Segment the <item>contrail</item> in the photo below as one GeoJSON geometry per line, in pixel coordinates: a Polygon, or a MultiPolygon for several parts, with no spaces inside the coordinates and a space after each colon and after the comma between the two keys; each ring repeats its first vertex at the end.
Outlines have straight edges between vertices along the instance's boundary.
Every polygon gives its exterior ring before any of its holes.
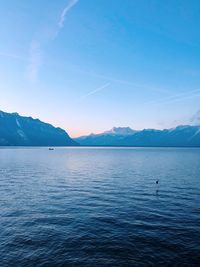
{"type": "Polygon", "coordinates": [[[112,82],[113,82],[126,85],[135,87],[136,88],[140,89],[149,90],[162,93],[167,93],[167,94],[171,93],[167,90],[166,89],[154,88],[147,86],[139,84],[124,80],[118,79],[117,79],[103,75],[99,74],[97,74],[87,73],[90,74],[93,76],[106,79],[112,82]]]}
{"type": "Polygon", "coordinates": [[[64,23],[67,13],[77,4],[79,0],[69,0],[68,2],[62,11],[59,20],[57,24],[57,31],[54,32],[52,37],[47,36],[42,39],[44,40],[41,40],[41,38],[37,39],[33,39],[30,44],[30,56],[26,58],[27,57],[24,57],[9,53],[4,53],[0,52],[0,56],[19,60],[28,62],[28,77],[31,82],[33,82],[37,81],[41,65],[42,67],[43,61],[42,57],[43,51],[43,46],[56,38],[59,32],[64,25],[64,23]]]}
{"type": "Polygon", "coordinates": [[[121,84],[133,87],[139,89],[144,90],[157,92],[170,95],[172,94],[169,90],[161,88],[158,88],[147,86],[140,84],[132,82],[126,80],[118,79],[101,74],[99,74],[92,72],[79,69],[76,65],[69,64],[68,67],[69,69],[78,73],[79,73],[102,79],[107,80],[107,81],[119,84],[121,84]]]}
{"type": "Polygon", "coordinates": [[[179,102],[184,100],[191,99],[195,97],[199,97],[200,95],[200,90],[197,90],[192,93],[187,95],[186,95],[182,97],[176,98],[170,101],[169,101],[165,103],[170,103],[179,102]]]}
{"type": "Polygon", "coordinates": [[[9,53],[6,53],[0,52],[0,56],[5,57],[6,57],[19,60],[24,61],[28,61],[28,59],[24,57],[9,53]]]}
{"type": "Polygon", "coordinates": [[[144,104],[152,104],[159,105],[166,104],[170,103],[177,102],[187,99],[194,98],[192,97],[198,96],[196,97],[200,96],[200,89],[195,89],[197,90],[193,90],[190,92],[185,92],[174,95],[160,100],[147,102],[144,104]]]}
{"type": "Polygon", "coordinates": [[[192,123],[196,123],[200,124],[200,110],[199,110],[191,117],[190,122],[192,123]]]}
{"type": "Polygon", "coordinates": [[[39,70],[42,64],[42,52],[40,43],[36,41],[34,41],[31,43],[30,50],[30,63],[28,67],[28,76],[30,81],[33,82],[37,81],[38,75],[39,70]]]}
{"type": "Polygon", "coordinates": [[[57,36],[59,32],[64,25],[64,22],[67,14],[70,10],[71,8],[77,4],[79,0],[69,0],[68,2],[62,11],[58,22],[57,25],[58,30],[54,32],[53,37],[50,38],[49,36],[43,39],[43,41],[39,40],[33,40],[30,45],[30,60],[29,58],[30,63],[28,67],[28,76],[30,81],[33,82],[37,81],[39,71],[43,63],[42,56],[43,52],[43,46],[47,43],[54,40],[57,36]]]}
{"type": "Polygon", "coordinates": [[[63,10],[60,17],[58,24],[59,28],[62,28],[63,27],[66,15],[70,10],[71,8],[77,4],[79,0],[69,0],[67,4],[63,10]]]}
{"type": "Polygon", "coordinates": [[[96,94],[96,93],[101,91],[111,85],[109,84],[111,83],[107,83],[103,85],[104,86],[99,87],[94,90],[93,90],[86,94],[82,96],[79,102],[80,102],[89,96],[94,95],[92,94],[96,94]]]}

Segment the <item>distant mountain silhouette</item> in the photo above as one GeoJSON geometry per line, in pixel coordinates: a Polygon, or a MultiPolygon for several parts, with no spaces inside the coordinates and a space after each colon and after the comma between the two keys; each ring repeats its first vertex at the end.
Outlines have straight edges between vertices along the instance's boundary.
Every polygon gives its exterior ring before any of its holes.
{"type": "Polygon", "coordinates": [[[150,129],[146,129],[139,131],[135,131],[128,127],[122,128],[115,128],[115,126],[112,130],[99,134],[93,134],[86,136],[79,137],[75,139],[78,142],[83,146],[137,146],[150,147],[154,146],[159,147],[166,147],[170,146],[174,147],[178,146],[179,147],[200,147],[200,126],[191,126],[187,125],[185,126],[179,126],[175,128],[171,129],[158,130],[150,129]]]}
{"type": "Polygon", "coordinates": [[[7,113],[0,110],[0,146],[73,146],[78,145],[76,141],[72,140],[69,136],[64,130],[60,128],[56,128],[50,124],[42,122],[38,119],[34,119],[31,117],[25,117],[21,116],[17,113],[7,113]]]}
{"type": "Polygon", "coordinates": [[[118,135],[126,136],[127,135],[131,135],[135,133],[136,131],[132,129],[129,127],[113,127],[112,129],[103,133],[103,134],[118,135]]]}

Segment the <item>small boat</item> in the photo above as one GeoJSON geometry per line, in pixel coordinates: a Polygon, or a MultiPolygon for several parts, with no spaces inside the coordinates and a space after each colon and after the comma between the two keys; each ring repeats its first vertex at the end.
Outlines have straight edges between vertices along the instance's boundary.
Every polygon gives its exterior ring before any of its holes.
{"type": "Polygon", "coordinates": [[[54,150],[54,148],[49,148],[49,150],[54,150]]]}

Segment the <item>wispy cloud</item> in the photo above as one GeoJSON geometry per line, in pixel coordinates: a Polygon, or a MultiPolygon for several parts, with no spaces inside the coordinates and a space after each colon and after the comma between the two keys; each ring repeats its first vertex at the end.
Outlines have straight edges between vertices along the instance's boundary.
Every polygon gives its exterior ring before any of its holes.
{"type": "Polygon", "coordinates": [[[88,97],[97,93],[110,86],[110,83],[107,83],[97,88],[82,96],[80,100],[78,101],[81,102],[88,97]]]}
{"type": "MultiPolygon", "coordinates": [[[[142,91],[146,91],[146,92],[150,91],[161,94],[166,96],[166,95],[168,96],[164,98],[164,100],[174,98],[176,95],[172,91],[165,88],[159,88],[155,86],[149,86],[135,82],[130,81],[121,79],[117,79],[114,77],[110,77],[106,75],[93,72],[94,71],[89,71],[81,69],[76,65],[70,64],[68,62],[67,68],[72,71],[89,76],[98,78],[103,80],[107,80],[109,83],[110,84],[116,84],[128,86],[135,90],[142,91]]],[[[157,101],[149,101],[144,104],[153,104],[153,103],[157,104],[157,101]]],[[[64,66],[60,65],[57,65],[57,66],[62,68],[64,66]]],[[[86,97],[87,96],[83,96],[81,99],[86,97]]]]}
{"type": "Polygon", "coordinates": [[[189,92],[184,92],[167,97],[159,100],[146,102],[145,104],[161,105],[174,103],[176,102],[180,102],[185,100],[194,98],[195,97],[199,97],[200,95],[200,89],[197,89],[193,90],[189,92]]]}
{"type": "Polygon", "coordinates": [[[120,79],[116,79],[112,77],[107,77],[109,76],[93,73],[89,73],[87,73],[92,75],[90,76],[98,77],[100,78],[110,80],[108,81],[112,82],[125,85],[130,86],[134,88],[140,89],[142,90],[151,91],[167,94],[171,94],[171,92],[169,90],[161,88],[152,87],[137,83],[132,82],[125,80],[120,79]]]}
{"type": "Polygon", "coordinates": [[[180,102],[186,100],[192,99],[195,98],[200,97],[200,90],[196,90],[196,92],[190,93],[186,95],[179,98],[177,98],[167,103],[180,102]]]}
{"type": "Polygon", "coordinates": [[[190,122],[194,124],[198,124],[199,126],[200,122],[200,110],[198,110],[192,117],[190,120],[190,122]]]}
{"type": "Polygon", "coordinates": [[[62,11],[61,16],[60,16],[58,24],[59,28],[62,28],[64,24],[65,18],[67,14],[70,10],[71,8],[77,4],[79,0],[69,0],[67,4],[62,11]]]}
{"type": "Polygon", "coordinates": [[[42,65],[42,52],[40,43],[36,41],[32,41],[30,47],[30,64],[28,66],[28,77],[31,82],[36,82],[38,78],[38,76],[39,70],[42,65]]]}
{"type": "Polygon", "coordinates": [[[9,53],[0,52],[0,56],[3,57],[11,58],[14,59],[24,61],[28,61],[28,59],[24,57],[17,55],[9,53]]]}
{"type": "MultiPolygon", "coordinates": [[[[89,76],[109,81],[110,83],[114,83],[128,86],[133,88],[134,89],[142,90],[143,91],[151,91],[157,93],[159,93],[165,95],[171,95],[172,97],[173,93],[171,91],[165,88],[161,87],[158,88],[157,86],[150,86],[140,83],[130,81],[121,79],[117,79],[114,77],[110,77],[106,75],[93,72],[94,71],[89,71],[81,69],[79,66],[72,64],[67,63],[67,69],[68,69],[77,73],[78,73],[89,76]]],[[[56,65],[60,68],[60,67],[62,68],[64,66],[60,65],[56,65]]],[[[66,62],[63,69],[65,70],[66,66],[66,62]]]]}
{"type": "Polygon", "coordinates": [[[35,39],[31,42],[30,47],[30,57],[29,61],[30,61],[28,68],[28,77],[31,82],[36,82],[38,79],[39,72],[41,67],[43,64],[43,56],[42,58],[44,44],[45,45],[56,38],[59,32],[64,25],[64,22],[67,14],[71,9],[71,8],[77,4],[79,0],[69,0],[66,5],[62,11],[57,25],[57,29],[50,33],[52,34],[47,34],[47,31],[44,31],[41,38],[35,39]]]}

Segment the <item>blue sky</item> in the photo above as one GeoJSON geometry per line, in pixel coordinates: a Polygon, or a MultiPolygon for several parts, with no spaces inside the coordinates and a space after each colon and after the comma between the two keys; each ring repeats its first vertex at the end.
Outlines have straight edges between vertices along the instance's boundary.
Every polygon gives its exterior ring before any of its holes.
{"type": "Polygon", "coordinates": [[[173,127],[179,124],[189,123],[200,108],[200,2],[196,0],[62,0],[44,0],[40,1],[30,0],[1,0],[0,17],[0,109],[9,112],[15,112],[43,120],[66,129],[70,135],[74,136],[107,130],[115,126],[129,126],[135,129],[152,128],[166,128],[173,127]]]}

